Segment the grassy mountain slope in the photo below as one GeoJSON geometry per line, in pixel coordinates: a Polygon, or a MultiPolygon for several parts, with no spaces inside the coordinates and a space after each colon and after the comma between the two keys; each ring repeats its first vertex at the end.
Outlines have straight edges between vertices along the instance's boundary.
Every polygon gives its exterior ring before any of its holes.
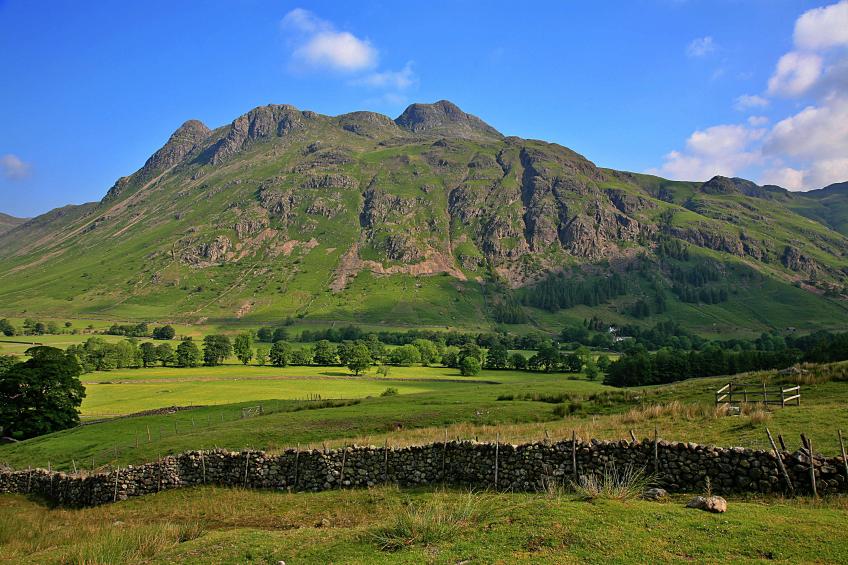
{"type": "Polygon", "coordinates": [[[835,228],[839,219],[821,220],[799,198],[777,187],[759,187],[747,181],[717,177],[706,183],[686,183],[599,168],[567,147],[504,136],[477,118],[444,101],[410,106],[397,120],[366,111],[331,117],[282,105],[259,107],[214,131],[194,120],[184,123],[138,172],[118,180],[101,202],[53,210],[0,237],[0,258],[7,267],[0,275],[0,313],[182,321],[238,319],[264,321],[288,316],[373,323],[472,326],[497,323],[504,304],[519,303],[517,321],[528,327],[554,328],[596,312],[609,321],[632,321],[636,301],[665,303],[638,315],[645,323],[673,316],[705,332],[756,331],[776,327],[834,327],[848,323],[842,292],[848,267],[848,238],[835,228]],[[539,281],[562,270],[570,277],[623,275],[628,290],[611,301],[550,311],[534,307],[533,290],[539,281]],[[726,290],[722,303],[678,300],[673,281],[698,267],[720,271],[719,280],[683,290],[726,290]],[[665,252],[670,246],[688,257],[679,264],[665,252]]]}
{"type": "Polygon", "coordinates": [[[24,218],[19,218],[0,212],[0,234],[5,233],[21,224],[26,222],[28,220],[24,218]]]}

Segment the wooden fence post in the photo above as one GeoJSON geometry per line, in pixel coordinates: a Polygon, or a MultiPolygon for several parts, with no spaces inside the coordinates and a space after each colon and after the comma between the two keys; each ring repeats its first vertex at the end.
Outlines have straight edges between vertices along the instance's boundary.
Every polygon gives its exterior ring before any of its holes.
{"type": "Polygon", "coordinates": [[[298,487],[299,479],[299,462],[300,446],[297,442],[296,453],[295,463],[294,482],[294,487],[295,491],[298,487]]]}
{"type": "Polygon", "coordinates": [[[846,452],[844,443],[841,429],[838,430],[838,434],[843,462],[845,469],[846,477],[846,481],[848,481],[848,456],[846,456],[846,452]]]}
{"type": "Polygon", "coordinates": [[[206,484],[206,473],[205,460],[204,451],[202,450],[201,449],[200,453],[202,469],[202,476],[203,484],[206,484]]]}
{"type": "Polygon", "coordinates": [[[781,453],[779,452],[772,436],[768,428],[766,426],[766,432],[775,455],[777,459],[777,463],[780,471],[784,479],[791,494],[794,496],[794,487],[786,469],[783,462],[781,453]]]}
{"type": "Polygon", "coordinates": [[[152,440],[151,439],[151,435],[149,425],[147,425],[146,428],[148,442],[149,444],[152,440]]]}
{"type": "Polygon", "coordinates": [[[343,488],[344,472],[346,460],[346,446],[342,446],[342,459],[340,472],[339,487],[340,489],[343,488]]]}
{"type": "Polygon", "coordinates": [[[496,435],[495,454],[494,477],[494,488],[496,492],[498,488],[498,483],[499,449],[499,431],[496,435]]]}
{"type": "Polygon", "coordinates": [[[447,427],[445,427],[444,430],[443,456],[442,459],[442,467],[441,474],[442,482],[444,485],[446,478],[446,454],[447,450],[448,434],[447,427]]]}
{"type": "Polygon", "coordinates": [[[659,468],[658,445],[658,429],[655,425],[653,448],[654,473],[659,474],[659,468]]]}
{"type": "Polygon", "coordinates": [[[579,477],[577,465],[576,442],[576,434],[575,430],[572,430],[571,446],[572,464],[572,471],[574,484],[577,485],[579,481],[579,477]]]}
{"type": "Polygon", "coordinates": [[[386,437],[384,445],[384,483],[388,483],[388,440],[386,437]]]}
{"type": "Polygon", "coordinates": [[[818,498],[816,483],[815,473],[814,456],[812,447],[812,443],[810,439],[808,439],[809,450],[810,460],[810,465],[809,469],[811,485],[814,497],[818,498]]]}
{"type": "Polygon", "coordinates": [[[246,453],[245,471],[244,474],[244,488],[247,488],[248,472],[248,467],[249,463],[250,453],[248,450],[246,453]]]}
{"type": "Polygon", "coordinates": [[[120,467],[117,467],[115,473],[116,474],[115,481],[114,491],[113,502],[116,502],[117,500],[118,485],[119,479],[120,467]]]}

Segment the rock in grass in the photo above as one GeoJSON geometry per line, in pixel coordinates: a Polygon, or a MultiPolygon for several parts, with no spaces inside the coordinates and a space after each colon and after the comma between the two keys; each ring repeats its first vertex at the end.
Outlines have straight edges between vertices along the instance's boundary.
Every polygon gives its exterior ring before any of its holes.
{"type": "Polygon", "coordinates": [[[664,489],[660,488],[649,488],[642,493],[642,498],[646,500],[659,500],[664,499],[668,496],[668,492],[664,489]]]}
{"type": "Polygon", "coordinates": [[[702,496],[697,496],[690,501],[686,506],[688,508],[693,508],[715,513],[724,513],[727,509],[727,502],[724,498],[717,496],[704,497],[702,496]]]}

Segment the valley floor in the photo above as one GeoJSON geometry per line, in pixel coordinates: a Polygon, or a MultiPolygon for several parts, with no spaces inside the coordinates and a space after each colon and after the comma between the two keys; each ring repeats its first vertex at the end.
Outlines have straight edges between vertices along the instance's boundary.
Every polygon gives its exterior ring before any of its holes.
{"type": "Polygon", "coordinates": [[[571,494],[470,493],[459,491],[404,491],[389,487],[366,490],[294,494],[208,487],[168,492],[106,506],[84,509],[51,509],[34,500],[8,495],[0,496],[0,563],[279,563],[579,563],[714,562],[845,563],[848,559],[848,539],[843,534],[848,517],[848,502],[845,498],[828,500],[730,499],[727,513],[715,515],[684,508],[687,497],[674,497],[666,502],[601,499],[588,501],[571,494]]]}

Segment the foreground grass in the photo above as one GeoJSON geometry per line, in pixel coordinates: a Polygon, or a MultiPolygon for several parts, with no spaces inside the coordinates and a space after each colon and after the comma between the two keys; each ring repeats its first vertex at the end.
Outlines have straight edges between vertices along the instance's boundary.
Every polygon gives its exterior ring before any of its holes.
{"type": "Polygon", "coordinates": [[[727,514],[714,515],[683,508],[685,498],[674,498],[666,503],[608,500],[582,501],[575,495],[403,491],[390,487],[367,490],[293,494],[207,487],[168,492],[106,506],[84,509],[51,509],[34,500],[8,495],[0,496],[0,562],[75,563],[276,563],[282,559],[289,563],[443,563],[474,562],[637,563],[682,560],[701,562],[756,562],[761,561],[839,563],[848,561],[848,539],[844,535],[848,506],[843,498],[825,501],[762,499],[731,500],[727,514]]]}

